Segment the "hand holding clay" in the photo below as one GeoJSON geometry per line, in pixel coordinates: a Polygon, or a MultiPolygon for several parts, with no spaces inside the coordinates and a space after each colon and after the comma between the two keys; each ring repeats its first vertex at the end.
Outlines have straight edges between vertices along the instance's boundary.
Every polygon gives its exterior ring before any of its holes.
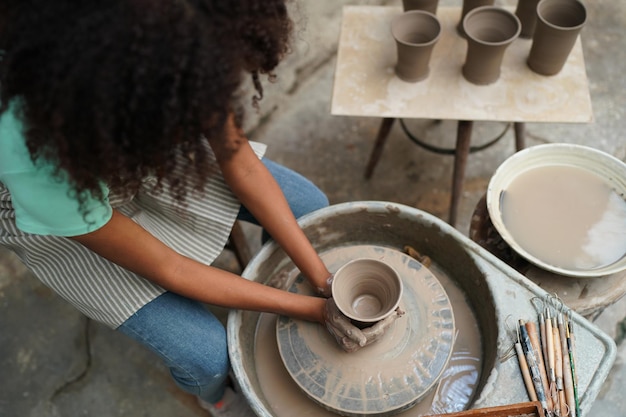
{"type": "Polygon", "coordinates": [[[361,347],[365,346],[367,339],[360,329],[359,329],[351,323],[349,319],[340,312],[333,298],[328,298],[325,304],[324,315],[324,323],[327,329],[343,349],[348,352],[352,352],[357,350],[361,347]]]}
{"type": "Polygon", "coordinates": [[[361,330],[367,339],[366,346],[374,342],[382,337],[390,326],[394,323],[396,319],[404,315],[406,313],[398,307],[395,312],[384,319],[378,322],[372,326],[361,330]]]}
{"type": "Polygon", "coordinates": [[[369,327],[362,330],[352,324],[349,319],[342,314],[337,307],[333,299],[329,298],[325,304],[324,319],[324,323],[331,334],[344,351],[349,352],[354,352],[365,346],[370,344],[379,339],[396,319],[405,313],[398,308],[395,313],[369,327]]]}

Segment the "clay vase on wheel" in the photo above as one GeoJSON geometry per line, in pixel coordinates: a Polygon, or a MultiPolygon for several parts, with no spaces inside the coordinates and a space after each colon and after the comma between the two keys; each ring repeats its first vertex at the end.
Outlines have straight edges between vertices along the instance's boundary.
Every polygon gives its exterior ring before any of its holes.
{"type": "Polygon", "coordinates": [[[369,327],[392,314],[399,305],[403,292],[403,284],[401,278],[393,267],[381,261],[368,258],[364,258],[351,261],[342,266],[334,275],[332,286],[332,295],[339,310],[358,327],[362,328],[369,327]]]}
{"type": "Polygon", "coordinates": [[[531,48],[527,62],[530,69],[539,74],[546,75],[554,75],[560,72],[565,64],[582,28],[586,22],[587,14],[585,6],[579,0],[541,0],[537,6],[537,20],[531,48]]]}
{"type": "Polygon", "coordinates": [[[497,81],[500,77],[502,61],[506,50],[513,41],[518,38],[521,28],[520,20],[510,11],[496,6],[482,6],[471,11],[465,18],[463,22],[464,31],[467,36],[467,52],[465,62],[462,69],[462,73],[466,80],[474,84],[481,85],[491,84],[497,81]]]}

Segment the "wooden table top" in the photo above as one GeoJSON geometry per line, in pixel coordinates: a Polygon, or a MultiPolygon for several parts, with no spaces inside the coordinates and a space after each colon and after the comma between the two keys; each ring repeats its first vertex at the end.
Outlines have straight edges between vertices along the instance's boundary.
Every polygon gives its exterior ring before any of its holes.
{"type": "Polygon", "coordinates": [[[562,71],[555,76],[545,76],[534,73],[526,63],[532,40],[519,38],[506,49],[499,80],[487,86],[479,86],[466,81],[461,72],[466,52],[466,40],[458,35],[456,29],[461,13],[460,7],[439,7],[437,13],[443,28],[442,36],[436,45],[431,56],[429,77],[417,83],[405,83],[395,75],[396,48],[390,27],[392,18],[402,12],[402,7],[384,6],[344,6],[330,113],[336,115],[464,120],[479,120],[521,122],[559,122],[588,123],[594,121],[580,35],[562,71]]]}

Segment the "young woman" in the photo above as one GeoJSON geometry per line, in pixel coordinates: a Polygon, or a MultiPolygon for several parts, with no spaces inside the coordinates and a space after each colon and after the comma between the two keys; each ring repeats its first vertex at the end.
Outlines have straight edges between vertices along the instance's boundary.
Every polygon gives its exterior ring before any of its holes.
{"type": "Polygon", "coordinates": [[[228,384],[229,365],[224,327],[201,303],[282,314],[324,324],[343,348],[351,352],[377,339],[389,323],[360,332],[338,313],[329,293],[331,275],[295,221],[297,217],[327,205],[327,197],[311,183],[294,172],[263,158],[264,145],[248,142],[241,129],[244,105],[237,93],[246,74],[252,77],[257,93],[253,105],[262,97],[261,74],[270,74],[287,51],[291,26],[284,0],[88,0],[2,0],[0,10],[0,243],[15,252],[38,278],[89,317],[130,336],[162,356],[179,387],[198,396],[204,406],[216,415],[246,415],[228,384]],[[210,266],[223,247],[237,217],[258,223],[286,252],[319,293],[320,297],[300,296],[259,284],[210,266]]]}

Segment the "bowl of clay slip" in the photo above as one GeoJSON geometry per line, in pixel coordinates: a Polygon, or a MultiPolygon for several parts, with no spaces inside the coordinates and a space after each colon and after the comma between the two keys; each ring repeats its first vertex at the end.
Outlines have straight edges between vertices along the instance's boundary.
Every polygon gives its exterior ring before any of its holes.
{"type": "Polygon", "coordinates": [[[626,270],[626,164],[609,154],[593,148],[574,144],[556,143],[531,147],[516,153],[502,163],[491,178],[487,192],[487,206],[490,217],[496,229],[508,245],[519,254],[540,268],[561,275],[576,277],[598,277],[614,274],[626,270]]]}

